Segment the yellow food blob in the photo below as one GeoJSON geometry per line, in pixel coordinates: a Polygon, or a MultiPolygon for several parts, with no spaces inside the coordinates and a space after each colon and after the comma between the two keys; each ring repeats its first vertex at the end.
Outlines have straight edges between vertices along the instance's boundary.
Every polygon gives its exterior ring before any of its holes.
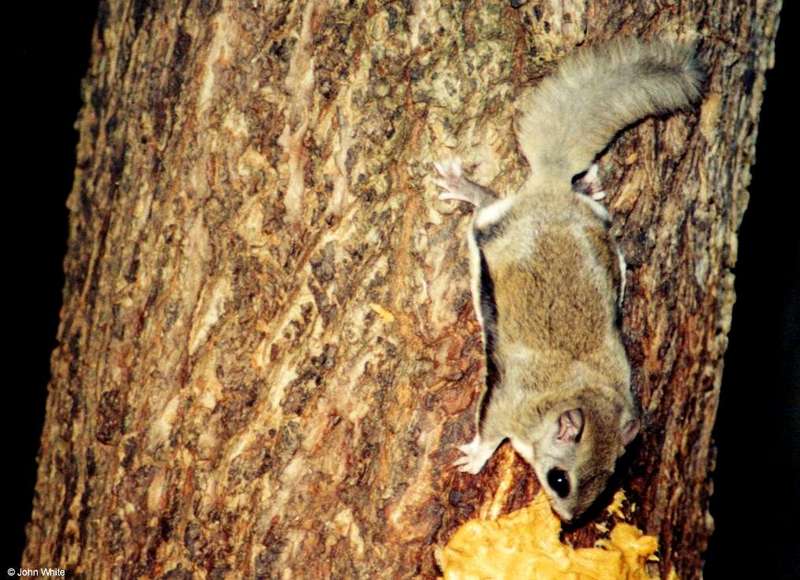
{"type": "Polygon", "coordinates": [[[606,540],[598,540],[597,547],[576,549],[560,542],[561,521],[554,515],[544,494],[540,493],[528,507],[493,520],[470,520],[458,529],[444,548],[438,551],[437,558],[446,580],[501,579],[616,580],[651,580],[644,565],[648,559],[652,559],[658,547],[657,538],[645,535],[634,526],[624,523],[617,523],[606,540]]]}

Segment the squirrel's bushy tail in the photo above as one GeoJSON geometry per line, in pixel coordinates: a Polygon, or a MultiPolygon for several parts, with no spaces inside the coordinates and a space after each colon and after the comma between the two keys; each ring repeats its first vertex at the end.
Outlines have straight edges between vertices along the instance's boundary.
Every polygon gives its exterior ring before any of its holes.
{"type": "Polygon", "coordinates": [[[545,79],[522,98],[518,106],[520,113],[517,130],[520,146],[530,164],[534,174],[545,173],[552,177],[568,179],[588,168],[596,155],[604,149],[615,134],[628,125],[644,117],[686,107],[698,99],[705,75],[694,57],[695,49],[693,45],[672,44],[662,41],[643,43],[635,39],[623,39],[579,50],[565,58],[555,74],[545,79]]]}

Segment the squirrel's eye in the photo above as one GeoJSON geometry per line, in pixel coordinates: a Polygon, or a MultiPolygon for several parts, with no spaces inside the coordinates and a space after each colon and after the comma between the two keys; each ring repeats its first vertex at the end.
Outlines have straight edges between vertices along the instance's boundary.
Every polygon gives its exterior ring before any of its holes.
{"type": "Polygon", "coordinates": [[[547,482],[551,489],[561,498],[566,498],[570,492],[570,486],[568,476],[566,472],[558,468],[553,468],[548,471],[547,476],[547,482]]]}

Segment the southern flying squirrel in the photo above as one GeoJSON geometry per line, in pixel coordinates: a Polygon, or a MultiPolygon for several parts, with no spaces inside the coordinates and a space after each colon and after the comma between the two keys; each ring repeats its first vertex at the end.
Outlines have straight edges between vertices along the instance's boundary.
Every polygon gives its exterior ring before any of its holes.
{"type": "Polygon", "coordinates": [[[624,39],[577,51],[564,59],[556,72],[529,91],[518,103],[517,134],[519,146],[530,165],[530,176],[517,192],[503,198],[464,177],[459,161],[438,162],[440,198],[464,201],[475,206],[469,240],[474,308],[482,327],[487,366],[487,383],[478,406],[477,434],[471,442],[460,447],[464,455],[455,462],[463,472],[478,473],[500,443],[508,437],[516,451],[532,466],[559,517],[568,521],[582,514],[604,489],[618,458],[639,430],[638,408],[631,391],[630,369],[617,324],[625,280],[625,262],[609,232],[609,215],[597,199],[602,197],[593,160],[619,131],[644,117],[687,107],[699,98],[703,75],[690,45],[624,39]]]}

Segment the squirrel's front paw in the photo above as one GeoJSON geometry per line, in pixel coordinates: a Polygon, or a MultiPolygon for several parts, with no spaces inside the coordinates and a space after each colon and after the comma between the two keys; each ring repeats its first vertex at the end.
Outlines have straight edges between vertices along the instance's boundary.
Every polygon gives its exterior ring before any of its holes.
{"type": "Polygon", "coordinates": [[[473,474],[477,474],[483,467],[492,455],[497,445],[493,445],[483,442],[478,434],[470,443],[457,447],[464,454],[456,460],[453,465],[459,468],[459,471],[473,474]]]}
{"type": "Polygon", "coordinates": [[[469,183],[464,177],[460,159],[453,159],[433,163],[441,178],[434,179],[435,184],[444,190],[439,195],[439,199],[444,200],[453,200],[464,201],[477,206],[476,201],[470,193],[469,183]]]}

